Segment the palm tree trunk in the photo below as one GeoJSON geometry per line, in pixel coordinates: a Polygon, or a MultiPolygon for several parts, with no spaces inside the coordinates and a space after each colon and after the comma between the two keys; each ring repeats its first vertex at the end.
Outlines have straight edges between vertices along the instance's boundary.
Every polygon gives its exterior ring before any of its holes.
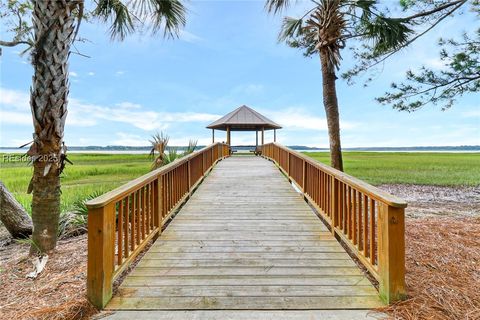
{"type": "Polygon", "coordinates": [[[32,56],[32,61],[34,72],[30,101],[34,128],[34,141],[28,153],[33,159],[34,172],[29,188],[29,192],[33,192],[32,209],[33,232],[32,237],[34,244],[31,251],[47,252],[55,248],[57,240],[57,235],[60,210],[60,174],[63,168],[64,154],[63,138],[64,128],[67,112],[67,101],[69,89],[68,78],[68,59],[72,42],[74,38],[74,31],[75,14],[71,11],[78,7],[79,0],[66,0],[50,1],[38,0],[34,1],[33,22],[35,37],[35,44],[32,56]]]}
{"type": "Polygon", "coordinates": [[[339,113],[338,103],[335,82],[337,78],[335,72],[334,67],[329,64],[328,55],[326,52],[320,51],[320,56],[322,73],[323,87],[323,101],[327,119],[330,148],[331,166],[343,172],[343,162],[342,158],[340,134],[339,113]]]}

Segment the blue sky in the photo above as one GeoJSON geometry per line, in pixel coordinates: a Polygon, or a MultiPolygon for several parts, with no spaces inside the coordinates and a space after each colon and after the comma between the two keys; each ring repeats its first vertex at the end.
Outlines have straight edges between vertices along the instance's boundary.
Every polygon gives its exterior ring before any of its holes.
{"type": "MultiPolygon", "coordinates": [[[[71,146],[100,145],[148,145],[148,140],[154,132],[163,130],[170,134],[172,145],[184,145],[191,139],[198,139],[200,144],[211,143],[211,132],[204,127],[219,117],[244,104],[252,107],[283,126],[277,135],[280,143],[325,147],[329,145],[322,99],[320,66],[317,58],[304,58],[300,52],[276,42],[281,17],[267,16],[263,9],[263,1],[194,1],[189,4],[188,24],[178,40],[166,40],[148,35],[132,36],[122,42],[111,42],[105,24],[82,24],[81,36],[91,41],[76,45],[82,53],[92,57],[87,59],[72,53],[70,67],[71,82],[69,109],[65,137],[66,144],[71,146]]],[[[363,88],[361,81],[350,87],[341,79],[337,84],[341,118],[343,147],[382,146],[467,145],[480,144],[480,100],[478,94],[461,97],[452,109],[442,112],[438,106],[428,106],[415,113],[401,113],[375,103],[374,98],[384,92],[392,81],[401,79],[408,68],[415,68],[423,64],[436,68],[440,67],[436,45],[439,36],[447,37],[455,35],[479,22],[469,13],[459,18],[448,20],[415,45],[398,54],[383,66],[383,70],[369,87],[363,88]]],[[[18,146],[31,140],[32,126],[28,102],[29,87],[31,83],[32,67],[18,54],[19,48],[4,48],[0,64],[0,113],[1,117],[0,146],[18,146]]],[[[255,133],[232,133],[232,144],[254,144],[255,133]]],[[[345,50],[342,72],[354,62],[345,50]]],[[[273,134],[267,132],[266,141],[271,141],[273,134]]],[[[224,140],[223,133],[217,133],[218,140],[224,140]]]]}

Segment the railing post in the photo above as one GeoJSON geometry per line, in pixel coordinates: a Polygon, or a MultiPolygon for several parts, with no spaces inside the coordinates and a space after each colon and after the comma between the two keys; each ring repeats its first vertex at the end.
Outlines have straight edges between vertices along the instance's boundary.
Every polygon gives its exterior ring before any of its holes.
{"type": "Polygon", "coordinates": [[[390,206],[385,204],[381,204],[378,217],[378,264],[380,280],[379,283],[379,289],[380,295],[385,302],[390,304],[392,302],[404,299],[406,295],[405,284],[405,240],[404,236],[405,232],[404,209],[390,206]]]}
{"type": "Polygon", "coordinates": [[[103,207],[90,209],[88,213],[88,245],[87,280],[87,295],[90,302],[99,309],[103,309],[112,297],[112,287],[114,267],[114,261],[115,231],[116,227],[115,218],[115,203],[112,202],[103,207]]]}

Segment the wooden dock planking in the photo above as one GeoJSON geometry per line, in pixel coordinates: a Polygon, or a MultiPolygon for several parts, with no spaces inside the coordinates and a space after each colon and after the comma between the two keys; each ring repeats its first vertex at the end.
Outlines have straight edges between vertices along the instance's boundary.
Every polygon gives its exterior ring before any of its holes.
{"type": "Polygon", "coordinates": [[[348,309],[370,309],[383,305],[375,289],[324,225],[311,210],[301,195],[295,192],[286,179],[272,163],[258,157],[240,156],[225,159],[217,165],[145,255],[134,270],[128,275],[107,307],[111,310],[227,310],[348,309]]]}

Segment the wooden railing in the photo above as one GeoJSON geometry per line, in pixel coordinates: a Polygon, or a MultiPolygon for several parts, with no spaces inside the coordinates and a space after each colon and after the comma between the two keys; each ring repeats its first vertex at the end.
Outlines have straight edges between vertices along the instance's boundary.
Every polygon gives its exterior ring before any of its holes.
{"type": "Polygon", "coordinates": [[[229,148],[226,144],[216,143],[149,173],[101,196],[87,202],[88,211],[88,256],[87,279],[87,294],[90,301],[98,308],[103,308],[112,297],[112,285],[114,280],[125,270],[151,239],[158,236],[164,224],[186,200],[208,171],[221,159],[229,155],[229,148]]]}
{"type": "Polygon", "coordinates": [[[358,259],[378,281],[380,296],[388,303],[405,298],[405,265],[404,210],[407,206],[406,202],[362,181],[314,160],[302,154],[276,143],[262,145],[262,156],[274,161],[289,179],[294,182],[303,193],[304,197],[314,206],[328,224],[334,234],[341,239],[358,259]]]}

